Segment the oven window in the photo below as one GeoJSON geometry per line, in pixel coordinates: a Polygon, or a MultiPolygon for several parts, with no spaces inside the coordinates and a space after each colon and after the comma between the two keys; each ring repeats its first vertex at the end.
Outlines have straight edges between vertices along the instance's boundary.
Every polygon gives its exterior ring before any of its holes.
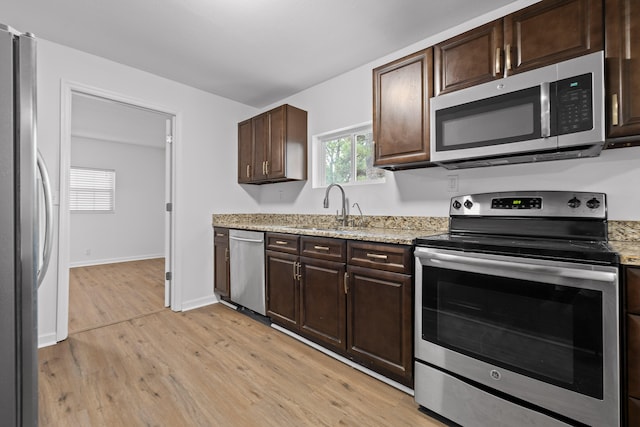
{"type": "Polygon", "coordinates": [[[530,88],[436,111],[435,122],[436,130],[436,147],[438,152],[458,149],[503,144],[533,139],[541,137],[540,86],[530,88]]]}
{"type": "Polygon", "coordinates": [[[603,398],[602,293],[598,291],[480,274],[425,266],[423,272],[422,337],[426,340],[477,359],[571,390],[597,398],[603,398]]]}

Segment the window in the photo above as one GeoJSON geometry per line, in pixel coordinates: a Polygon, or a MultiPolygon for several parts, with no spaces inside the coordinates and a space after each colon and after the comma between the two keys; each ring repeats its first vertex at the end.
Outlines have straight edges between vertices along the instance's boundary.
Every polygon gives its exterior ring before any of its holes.
{"type": "Polygon", "coordinates": [[[385,172],[384,170],[373,167],[374,149],[372,130],[371,124],[366,124],[314,136],[315,157],[314,182],[314,187],[325,187],[332,183],[347,184],[362,184],[384,182],[385,172]]]}
{"type": "Polygon", "coordinates": [[[114,212],[115,208],[114,204],[115,198],[115,171],[111,170],[71,167],[70,172],[70,210],[84,212],[114,212]]]}

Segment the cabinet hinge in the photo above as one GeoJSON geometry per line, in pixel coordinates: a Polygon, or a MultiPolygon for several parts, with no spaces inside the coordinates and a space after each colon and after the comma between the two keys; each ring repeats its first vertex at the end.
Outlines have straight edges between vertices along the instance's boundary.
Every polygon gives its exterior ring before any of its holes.
{"type": "Polygon", "coordinates": [[[168,281],[172,280],[172,273],[170,272],[166,272],[165,275],[165,280],[168,281]]]}
{"type": "Polygon", "coordinates": [[[170,203],[166,203],[166,211],[168,212],[172,212],[172,203],[168,202],[170,203]]]}

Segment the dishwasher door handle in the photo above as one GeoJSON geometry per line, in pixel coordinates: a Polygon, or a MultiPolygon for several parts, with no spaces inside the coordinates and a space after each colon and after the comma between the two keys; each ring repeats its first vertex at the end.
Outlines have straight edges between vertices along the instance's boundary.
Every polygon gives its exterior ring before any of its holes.
{"type": "Polygon", "coordinates": [[[263,240],[256,239],[242,238],[243,237],[230,236],[229,239],[232,240],[247,242],[254,243],[263,243],[263,240]]]}

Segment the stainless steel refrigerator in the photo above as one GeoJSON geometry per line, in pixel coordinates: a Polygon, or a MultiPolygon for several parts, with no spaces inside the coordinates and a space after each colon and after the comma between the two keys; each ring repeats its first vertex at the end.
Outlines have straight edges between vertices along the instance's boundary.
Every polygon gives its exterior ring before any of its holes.
{"type": "Polygon", "coordinates": [[[37,358],[37,289],[45,273],[50,252],[51,208],[50,190],[40,191],[41,182],[48,187],[48,179],[44,165],[40,162],[36,145],[36,102],[35,81],[36,44],[33,35],[20,33],[0,23],[0,306],[0,418],[3,426],[36,426],[38,421],[37,358]],[[40,234],[42,211],[44,211],[44,231],[40,234]],[[46,248],[46,254],[41,253],[40,247],[46,248]]]}

